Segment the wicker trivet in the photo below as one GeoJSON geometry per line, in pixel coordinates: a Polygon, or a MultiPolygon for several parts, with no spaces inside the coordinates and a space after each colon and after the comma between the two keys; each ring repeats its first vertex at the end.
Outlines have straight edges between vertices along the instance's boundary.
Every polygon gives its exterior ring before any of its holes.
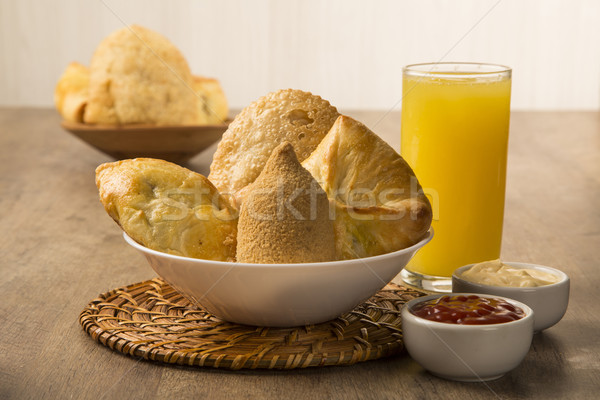
{"type": "Polygon", "coordinates": [[[160,278],[151,280],[112,290],[92,301],[81,313],[80,322],[87,333],[98,342],[127,355],[174,364],[232,369],[250,368],[287,369],[335,365],[347,365],[397,354],[403,350],[402,333],[400,323],[400,310],[408,300],[425,294],[393,284],[388,285],[367,301],[350,312],[334,320],[322,324],[291,328],[270,328],[246,326],[225,322],[203,310],[191,305],[186,299],[160,278]]]}

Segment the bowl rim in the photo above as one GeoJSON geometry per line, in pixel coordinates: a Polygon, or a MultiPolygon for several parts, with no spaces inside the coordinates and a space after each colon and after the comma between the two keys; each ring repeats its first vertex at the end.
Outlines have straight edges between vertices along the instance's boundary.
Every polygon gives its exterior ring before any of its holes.
{"type": "Polygon", "coordinates": [[[213,123],[209,124],[200,124],[180,125],[170,124],[160,125],[145,123],[115,124],[107,124],[103,123],[95,124],[71,121],[62,119],[60,124],[63,129],[92,132],[97,132],[112,131],[121,133],[126,132],[151,131],[170,130],[176,130],[184,132],[192,130],[202,130],[226,128],[232,122],[232,118],[228,118],[220,124],[213,123]]]}
{"type": "Polygon", "coordinates": [[[478,263],[469,264],[458,268],[452,273],[452,279],[477,287],[489,289],[498,289],[509,292],[526,292],[550,290],[563,285],[570,280],[569,276],[564,272],[558,269],[544,265],[520,262],[502,261],[502,263],[518,269],[523,269],[527,268],[539,270],[552,273],[560,278],[560,281],[554,283],[540,286],[530,287],[522,287],[506,286],[492,285],[470,281],[461,277],[460,274],[467,269],[478,263]]]}
{"type": "Polygon", "coordinates": [[[303,268],[335,266],[341,266],[355,264],[363,264],[372,261],[376,261],[401,255],[415,251],[426,245],[433,237],[434,233],[431,227],[427,232],[426,236],[418,242],[409,247],[392,252],[369,257],[344,260],[322,262],[300,263],[287,263],[271,264],[249,263],[244,263],[221,261],[195,258],[175,255],[148,248],[140,244],[133,239],[123,231],[123,237],[127,243],[141,252],[174,260],[190,262],[201,264],[220,265],[224,267],[239,266],[258,268],[302,267],[303,268]]]}
{"type": "Polygon", "coordinates": [[[534,312],[532,308],[523,302],[510,298],[492,294],[474,293],[452,292],[450,293],[438,293],[416,298],[411,300],[404,305],[402,309],[403,315],[407,313],[409,317],[402,319],[403,323],[407,320],[439,329],[452,330],[480,330],[501,329],[501,327],[522,324],[529,320],[533,320],[534,316],[534,312]],[[444,296],[457,296],[462,295],[466,296],[475,295],[488,298],[500,298],[512,304],[521,308],[525,312],[525,316],[514,321],[490,324],[476,324],[470,325],[449,323],[429,320],[418,316],[412,313],[411,309],[415,304],[444,296]]]}

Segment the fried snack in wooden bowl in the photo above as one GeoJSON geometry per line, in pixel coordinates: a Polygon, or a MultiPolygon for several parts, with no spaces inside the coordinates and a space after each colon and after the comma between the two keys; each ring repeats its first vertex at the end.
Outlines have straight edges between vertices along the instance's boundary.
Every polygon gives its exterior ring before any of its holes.
{"type": "Polygon", "coordinates": [[[103,40],[95,51],[89,68],[77,63],[71,63],[60,78],[55,90],[55,106],[63,118],[62,127],[90,145],[115,158],[155,157],[181,163],[186,161],[219,139],[228,126],[227,116],[229,110],[224,92],[218,80],[192,75],[186,60],[178,49],[165,37],[144,27],[134,25],[116,31],[103,40]]]}

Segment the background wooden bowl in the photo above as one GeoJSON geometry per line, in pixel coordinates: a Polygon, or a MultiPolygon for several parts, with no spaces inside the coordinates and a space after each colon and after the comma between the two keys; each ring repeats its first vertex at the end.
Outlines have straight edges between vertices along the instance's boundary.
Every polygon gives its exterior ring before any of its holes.
{"type": "Polygon", "coordinates": [[[220,139],[222,135],[226,130],[230,121],[219,125],[169,126],[137,125],[125,125],[121,126],[109,125],[93,125],[64,121],[60,124],[64,129],[93,147],[116,159],[123,159],[139,157],[148,157],[161,159],[177,163],[183,163],[207,148],[220,139]]]}

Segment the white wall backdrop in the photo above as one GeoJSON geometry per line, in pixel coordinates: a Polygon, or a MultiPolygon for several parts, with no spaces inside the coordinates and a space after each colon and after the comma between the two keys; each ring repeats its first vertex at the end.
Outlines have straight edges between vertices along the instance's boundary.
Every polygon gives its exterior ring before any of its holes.
{"type": "Polygon", "coordinates": [[[127,24],[138,23],[164,34],[183,51],[194,73],[220,78],[233,108],[240,108],[269,91],[286,87],[309,90],[326,98],[340,109],[399,109],[401,94],[401,68],[405,64],[434,61],[476,61],[506,64],[513,68],[513,109],[600,109],[600,0],[504,0],[326,1],[226,0],[222,1],[98,0],[0,0],[0,105],[51,106],[54,84],[70,60],[88,64],[96,46],[105,36],[127,24]]]}

